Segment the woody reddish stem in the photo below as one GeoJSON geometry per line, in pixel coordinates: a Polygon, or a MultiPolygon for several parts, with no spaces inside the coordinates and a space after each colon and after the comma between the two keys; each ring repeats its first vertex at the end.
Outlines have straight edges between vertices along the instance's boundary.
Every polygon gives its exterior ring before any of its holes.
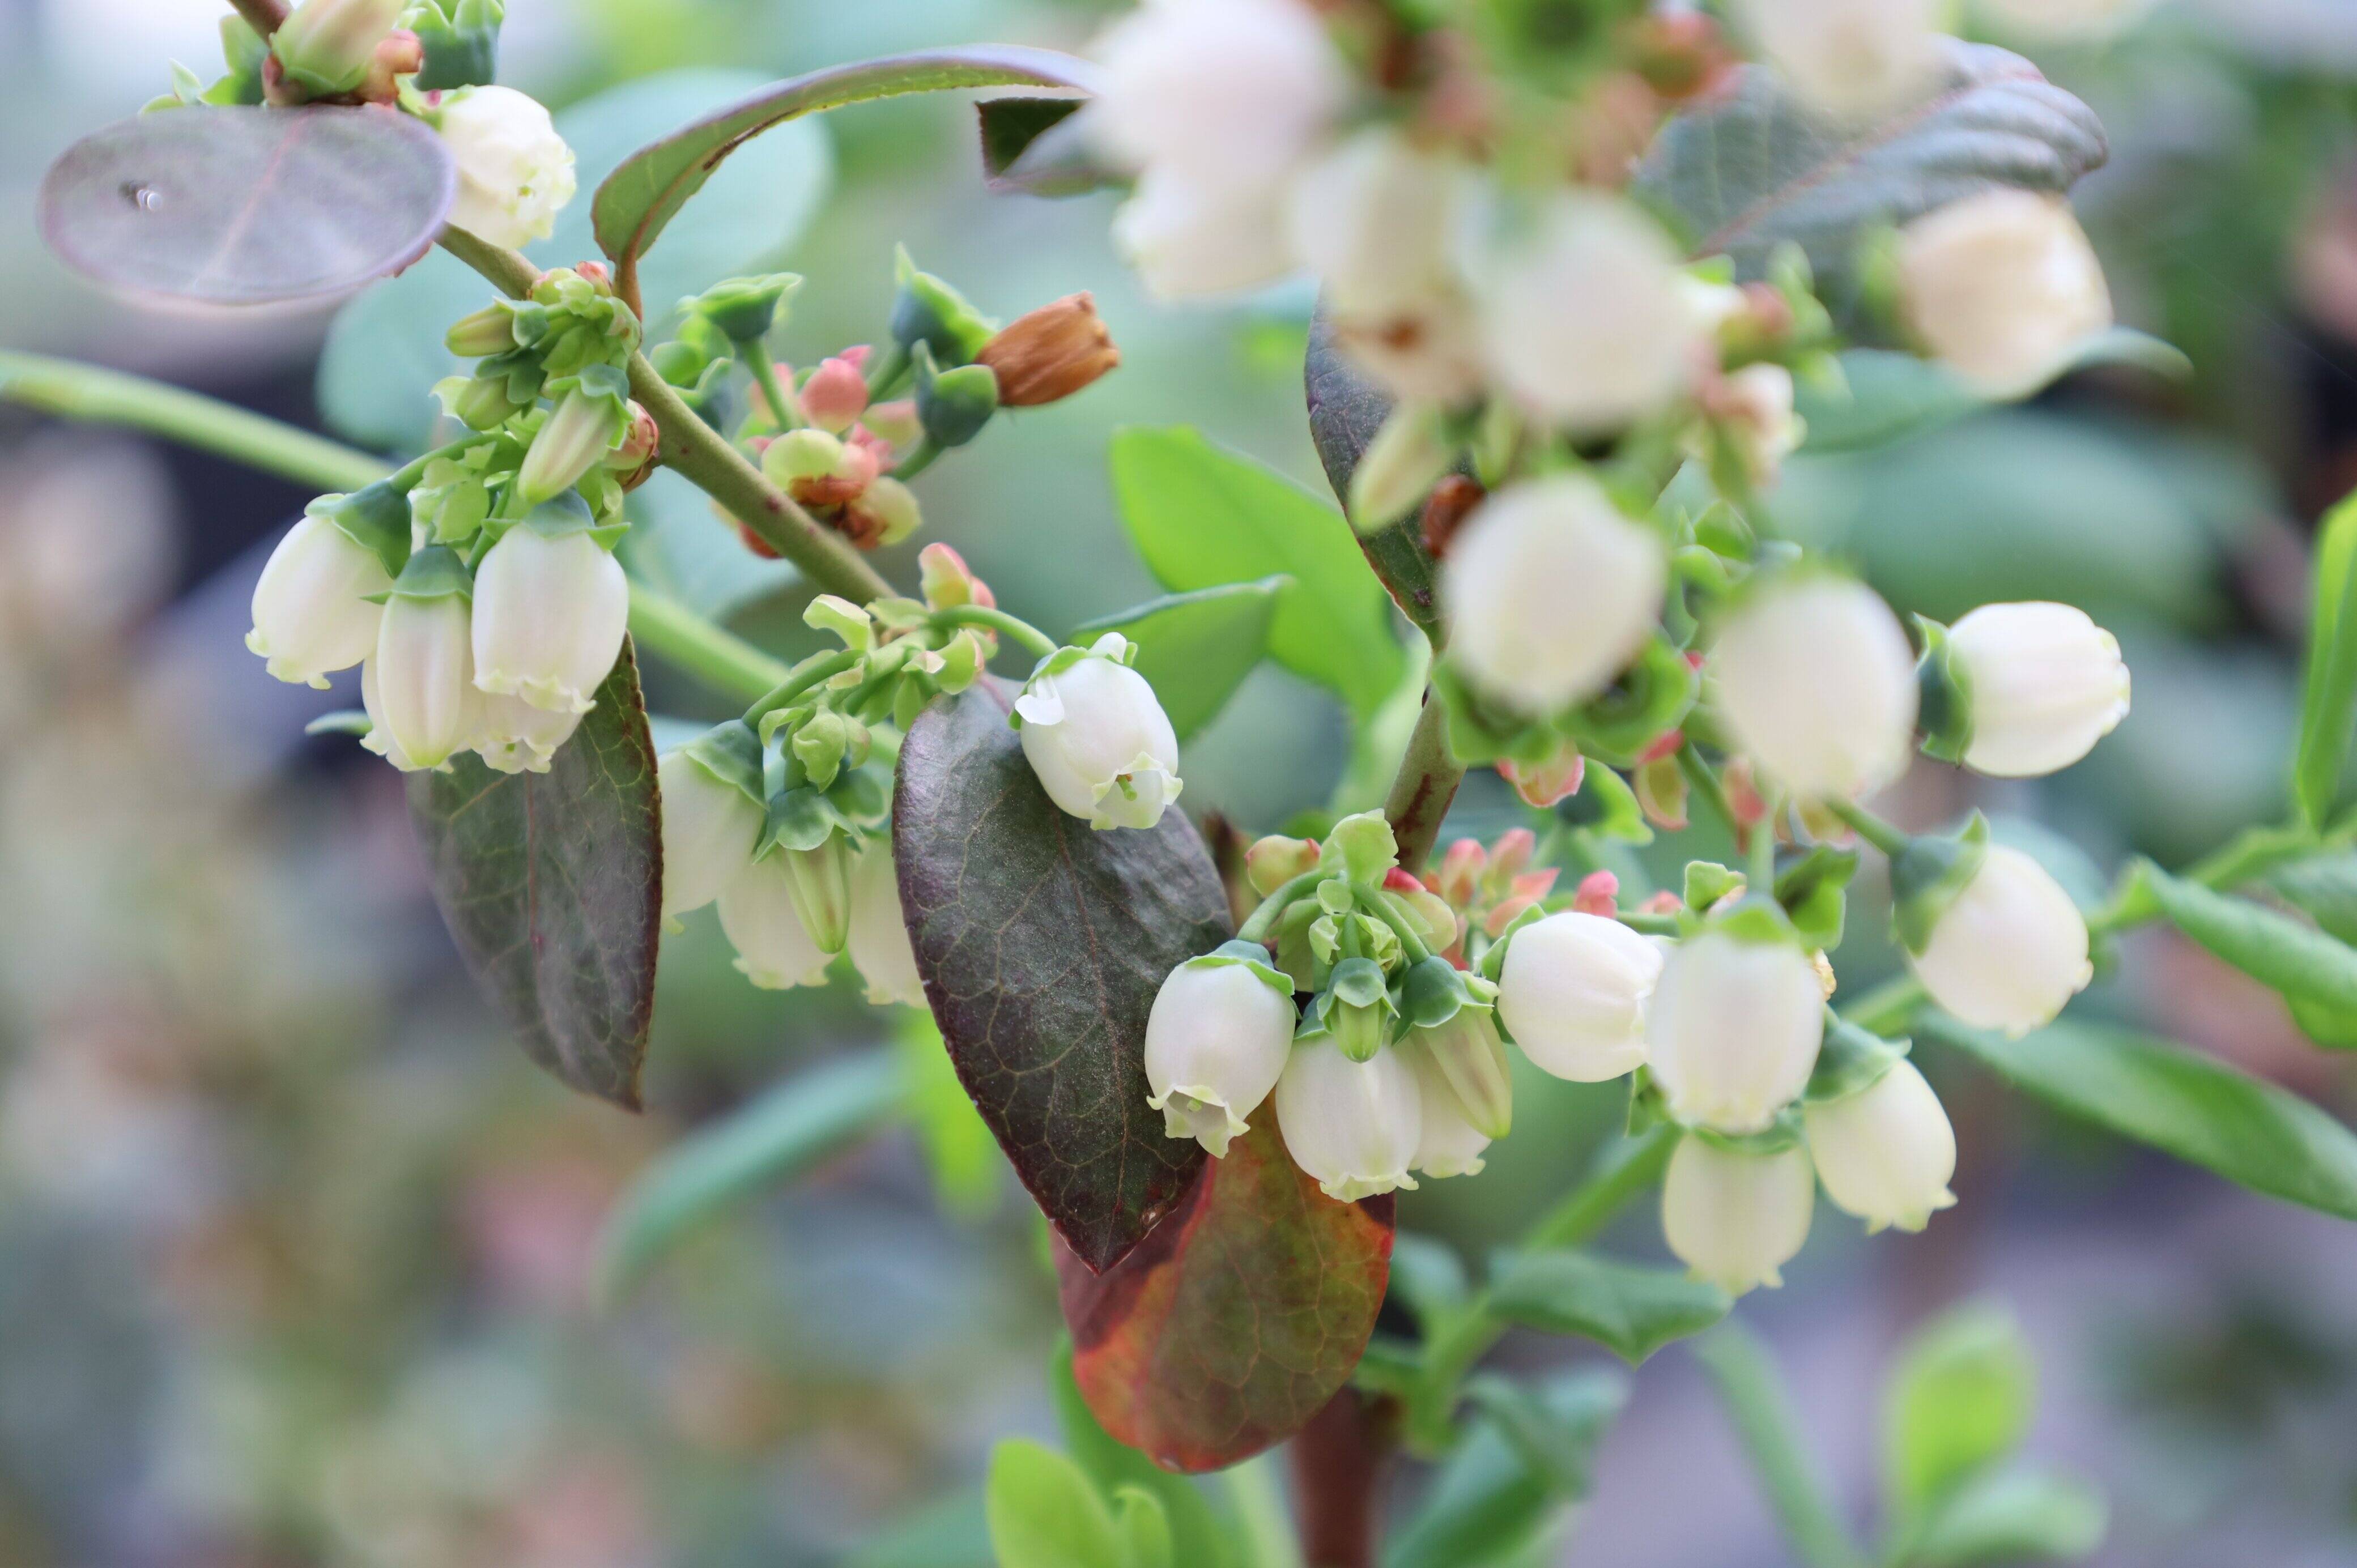
{"type": "Polygon", "coordinates": [[[1399,1414],[1396,1402],[1346,1386],[1297,1433],[1289,1448],[1306,1568],[1374,1568],[1383,1487],[1397,1439],[1399,1414]]]}
{"type": "Polygon", "coordinates": [[[1423,705],[1384,807],[1397,843],[1400,865],[1414,874],[1429,857],[1443,821],[1467,770],[1448,748],[1446,706],[1427,686],[1423,705]]]}

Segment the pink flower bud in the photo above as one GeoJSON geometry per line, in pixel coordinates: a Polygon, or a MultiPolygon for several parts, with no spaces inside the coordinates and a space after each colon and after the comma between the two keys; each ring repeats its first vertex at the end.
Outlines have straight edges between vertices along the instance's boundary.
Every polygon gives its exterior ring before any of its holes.
{"type": "Polygon", "coordinates": [[[1461,907],[1470,905],[1478,895],[1480,883],[1487,857],[1482,846],[1472,838],[1456,840],[1444,854],[1438,875],[1438,891],[1453,905],[1461,907]]]}
{"type": "Polygon", "coordinates": [[[921,592],[928,607],[936,610],[962,607],[996,607],[995,597],[987,585],[974,575],[953,546],[940,541],[922,547],[918,555],[921,592]]]}
{"type": "Polygon", "coordinates": [[[1516,828],[1501,835],[1491,847],[1489,853],[1489,881],[1493,887],[1503,886],[1522,873],[1534,857],[1536,847],[1535,834],[1527,828],[1516,828]]]}
{"type": "Polygon", "coordinates": [[[1583,782],[1585,759],[1576,743],[1566,742],[1555,755],[1537,763],[1523,764],[1505,758],[1497,764],[1498,772],[1527,804],[1544,810],[1577,792],[1583,782]]]}
{"type": "Polygon", "coordinates": [[[804,416],[819,427],[838,434],[853,426],[867,405],[867,391],[864,378],[853,361],[840,356],[826,359],[801,390],[800,400],[804,416]]]}
{"type": "Polygon", "coordinates": [[[1312,869],[1318,863],[1320,848],[1315,842],[1279,835],[1267,835],[1254,842],[1245,853],[1246,877],[1254,890],[1266,897],[1291,879],[1312,869]]]}
{"type": "Polygon", "coordinates": [[[1617,875],[1609,870],[1598,870],[1583,878],[1577,889],[1574,908],[1577,912],[1609,918],[1616,917],[1619,883],[1617,875]]]}
{"type": "Polygon", "coordinates": [[[870,405],[866,411],[863,422],[866,430],[896,449],[912,445],[922,432],[914,400],[901,399],[870,405]]]}
{"type": "Polygon", "coordinates": [[[1683,906],[1683,901],[1676,893],[1669,890],[1657,891],[1640,907],[1640,912],[1647,914],[1676,914],[1683,906]]]}

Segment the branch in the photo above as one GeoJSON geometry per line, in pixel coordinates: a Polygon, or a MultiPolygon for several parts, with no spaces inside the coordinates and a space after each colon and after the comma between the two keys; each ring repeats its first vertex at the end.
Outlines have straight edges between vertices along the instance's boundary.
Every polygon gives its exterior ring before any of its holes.
{"type": "MultiPolygon", "coordinates": [[[[652,415],[661,432],[660,459],[696,485],[823,589],[863,604],[891,595],[891,585],[845,541],[830,531],[773,484],[737,448],[686,405],[641,353],[633,352],[627,369],[633,396],[652,415]]],[[[541,274],[521,252],[489,243],[461,229],[447,226],[440,240],[444,247],[511,296],[523,296],[541,274]]]]}
{"type": "Polygon", "coordinates": [[[1806,1450],[1781,1377],[1759,1339],[1731,1321],[1699,1342],[1695,1352],[1709,1372],[1797,1557],[1811,1568],[1867,1568],[1867,1561],[1835,1511],[1824,1482],[1806,1450]]]}
{"type": "Polygon", "coordinates": [[[279,0],[230,0],[232,6],[261,38],[267,40],[285,20],[289,13],[287,6],[279,0]]]}
{"type": "Polygon", "coordinates": [[[1399,1410],[1395,1401],[1346,1386],[1301,1429],[1289,1447],[1300,1521],[1300,1537],[1308,1568],[1374,1568],[1386,1472],[1398,1435],[1399,1410]]]}
{"type": "Polygon", "coordinates": [[[1426,862],[1466,769],[1448,748],[1447,707],[1427,686],[1422,709],[1384,807],[1397,842],[1400,865],[1413,873],[1426,862]]]}

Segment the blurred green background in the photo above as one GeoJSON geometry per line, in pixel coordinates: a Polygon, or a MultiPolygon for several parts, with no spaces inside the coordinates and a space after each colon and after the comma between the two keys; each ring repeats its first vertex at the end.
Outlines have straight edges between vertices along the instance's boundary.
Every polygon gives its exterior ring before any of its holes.
{"type": "MultiPolygon", "coordinates": [[[[9,1568],[785,1568],[859,1561],[863,1544],[935,1509],[952,1541],[994,1438],[1051,1432],[1041,1370],[1058,1326],[1031,1215],[991,1152],[894,1132],[705,1230],[608,1314],[587,1304],[593,1237],[618,1192],[678,1133],[825,1058],[906,1028],[845,988],[775,996],[743,984],[706,910],[667,945],[646,1119],[568,1096],[505,1043],[463,978],[425,897],[395,776],[304,720],[352,696],[274,686],[240,645],[253,575],[303,494],[205,457],[0,411],[0,1563],[9,1568]]],[[[2107,43],[2022,47],[2104,114],[2115,156],[2078,194],[2125,318],[2192,354],[2188,385],[2120,369],[1871,455],[1796,459],[1772,504],[1784,529],[1856,559],[1900,608],[1945,617],[1996,597],[2067,598],[2118,630],[2136,672],[2135,714],[2086,763],[2048,782],[1996,785],[1927,767],[1892,793],[1889,812],[1920,826],[1976,804],[2090,881],[2132,849],[2176,865],[2282,800],[2311,520],[2357,480],[2357,19],[2345,0],[2185,0],[2107,43]]],[[[1782,1353],[1846,1498],[1867,1498],[1879,1369],[1905,1328],[1963,1295],[1996,1294],[2022,1314],[2048,1382],[2039,1449],[2103,1480],[2116,1505],[2106,1563],[2316,1565],[2357,1562],[2357,1238],[2036,1113],[1964,1065],[1925,1053],[1961,1132],[1960,1206],[1921,1236],[1863,1240],[1829,1210],[1786,1289],[1743,1308],[1782,1353]]],[[[1119,425],[1189,423],[1315,485],[1298,383],[1306,294],[1181,313],[1147,303],[1107,247],[1108,196],[1056,203],[983,193],[962,102],[872,105],[777,135],[733,168],[710,265],[787,264],[809,275],[784,341],[800,363],[878,331],[897,241],[999,317],[1089,288],[1125,353],[1121,371],[1069,403],[1010,418],[919,483],[930,520],[1017,612],[1057,630],[1154,593],[1117,522],[1103,451],[1119,425]]],[[[214,13],[202,0],[0,0],[0,342],[131,368],[380,444],[406,437],[439,324],[482,292],[437,256],[330,328],[330,313],[180,317],[120,306],[77,285],[43,251],[29,215],[38,172],[66,145],[159,91],[169,57],[210,72],[214,13]]],[[[664,123],[767,77],[891,49],[985,38],[1077,47],[1102,13],[1013,0],[513,0],[502,74],[552,102],[589,169],[664,123]]],[[[1783,1551],[1687,1356],[1647,1367],[1566,1563],[1770,1565],[1783,1551]]],[[[1262,831],[1328,799],[1345,766],[1349,728],[1330,696],[1265,667],[1186,754],[1187,803],[1262,831]]],[[[2092,998],[2348,1111],[2348,1073],[2302,1040],[2272,996],[2169,937],[2145,936],[2092,998]]],[[[1582,1166],[1619,1100],[1534,1076],[1489,1171],[1404,1202],[1403,1219],[1477,1254],[1509,1237],[1582,1166]]],[[[782,649],[804,635],[785,575],[749,575],[698,497],[643,492],[640,566],[782,649]]],[[[1849,986],[1888,972],[1868,892],[1837,961],[1849,986]]],[[[1457,827],[1486,837],[1513,822],[1506,796],[1476,782],[1457,827]]],[[[658,673],[659,711],[712,714],[709,694],[658,673]]],[[[1657,1255],[1652,1217],[1632,1214],[1612,1244],[1657,1255]]],[[[1577,1352],[1519,1338],[1502,1353],[1534,1366],[1577,1352]]],[[[894,1559],[953,1568],[958,1547],[894,1559]]]]}

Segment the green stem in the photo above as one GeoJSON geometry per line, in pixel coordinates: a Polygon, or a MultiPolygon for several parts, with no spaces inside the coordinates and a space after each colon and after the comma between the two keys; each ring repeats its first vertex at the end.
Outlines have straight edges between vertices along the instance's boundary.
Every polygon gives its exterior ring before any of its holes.
{"type": "Polygon", "coordinates": [[[768,692],[789,675],[786,664],[755,646],[726,631],[683,605],[633,580],[630,584],[629,628],[640,646],[705,682],[718,692],[747,699],[768,692]]]}
{"type": "Polygon", "coordinates": [[[1741,844],[1745,835],[1725,794],[1723,785],[1692,742],[1688,741],[1681,746],[1676,755],[1676,761],[1691,789],[1726,830],[1731,843],[1741,844]]]}
{"type": "Polygon", "coordinates": [[[765,343],[758,338],[749,338],[737,346],[770,408],[774,428],[781,431],[798,426],[803,423],[799,406],[780,383],[775,362],[765,343]]]}
{"type": "Polygon", "coordinates": [[[1383,808],[1398,846],[1399,864],[1414,875],[1428,860],[1449,806],[1466,773],[1466,766],[1456,758],[1448,745],[1447,706],[1428,686],[1423,705],[1383,808]]]}
{"type": "Polygon", "coordinates": [[[1307,895],[1324,877],[1322,872],[1314,869],[1291,878],[1263,900],[1247,918],[1238,931],[1238,940],[1265,942],[1269,929],[1291,903],[1307,895]]]}
{"type": "Polygon", "coordinates": [[[910,361],[908,350],[896,340],[877,356],[865,376],[868,397],[871,402],[886,397],[893,387],[909,369],[910,361]]]}
{"type": "Polygon", "coordinates": [[[909,454],[891,471],[891,477],[898,480],[905,481],[923,472],[941,454],[942,449],[936,446],[928,436],[920,435],[909,454]]]}
{"type": "Polygon", "coordinates": [[[1353,886],[1354,902],[1370,915],[1392,929],[1401,943],[1406,961],[1410,964],[1421,963],[1432,956],[1428,948],[1408,920],[1382,889],[1353,886]]]}
{"type": "Polygon", "coordinates": [[[1905,850],[1909,836],[1895,826],[1854,802],[1830,796],[1822,804],[1888,857],[1895,857],[1905,850]]]}
{"type": "Polygon", "coordinates": [[[785,678],[754,702],[742,717],[749,725],[756,725],[768,714],[791,705],[795,699],[835,675],[856,666],[863,656],[848,649],[832,653],[813,655],[792,667],[785,678]]]}
{"type": "Polygon", "coordinates": [[[1676,916],[1663,914],[1648,914],[1637,912],[1623,912],[1617,915],[1619,921],[1633,930],[1645,935],[1673,937],[1680,935],[1682,928],[1676,916]]]}
{"type": "Polygon", "coordinates": [[[1042,658],[1055,654],[1060,645],[1054,639],[1028,623],[998,609],[977,606],[963,606],[934,611],[931,618],[934,625],[941,627],[972,626],[1002,632],[1042,658]]]}
{"type": "MultiPolygon", "coordinates": [[[[836,593],[861,605],[891,595],[890,585],[853,547],[766,479],[742,452],[703,421],[661,377],[641,352],[633,352],[627,366],[632,394],[654,419],[661,432],[660,459],[705,492],[824,591],[836,593]]],[[[517,298],[528,294],[540,274],[520,252],[490,244],[462,230],[446,226],[440,243],[502,290],[517,298]]]]}
{"type": "Polygon", "coordinates": [[[1280,1489],[1275,1483],[1271,1457],[1265,1454],[1221,1473],[1248,1568],[1304,1568],[1302,1559],[1280,1489]]]}
{"type": "Polygon", "coordinates": [[[1843,1524],[1810,1457],[1781,1377],[1762,1344],[1746,1329],[1730,1321],[1697,1343],[1696,1355],[1707,1369],[1795,1553],[1811,1568],[1867,1568],[1867,1561],[1843,1524]]]}
{"type": "Polygon", "coordinates": [[[1760,896],[1772,898],[1774,895],[1776,839],[1773,825],[1775,815],[1775,801],[1770,800],[1768,811],[1749,836],[1748,850],[1748,879],[1750,891],[1760,896]]]}

